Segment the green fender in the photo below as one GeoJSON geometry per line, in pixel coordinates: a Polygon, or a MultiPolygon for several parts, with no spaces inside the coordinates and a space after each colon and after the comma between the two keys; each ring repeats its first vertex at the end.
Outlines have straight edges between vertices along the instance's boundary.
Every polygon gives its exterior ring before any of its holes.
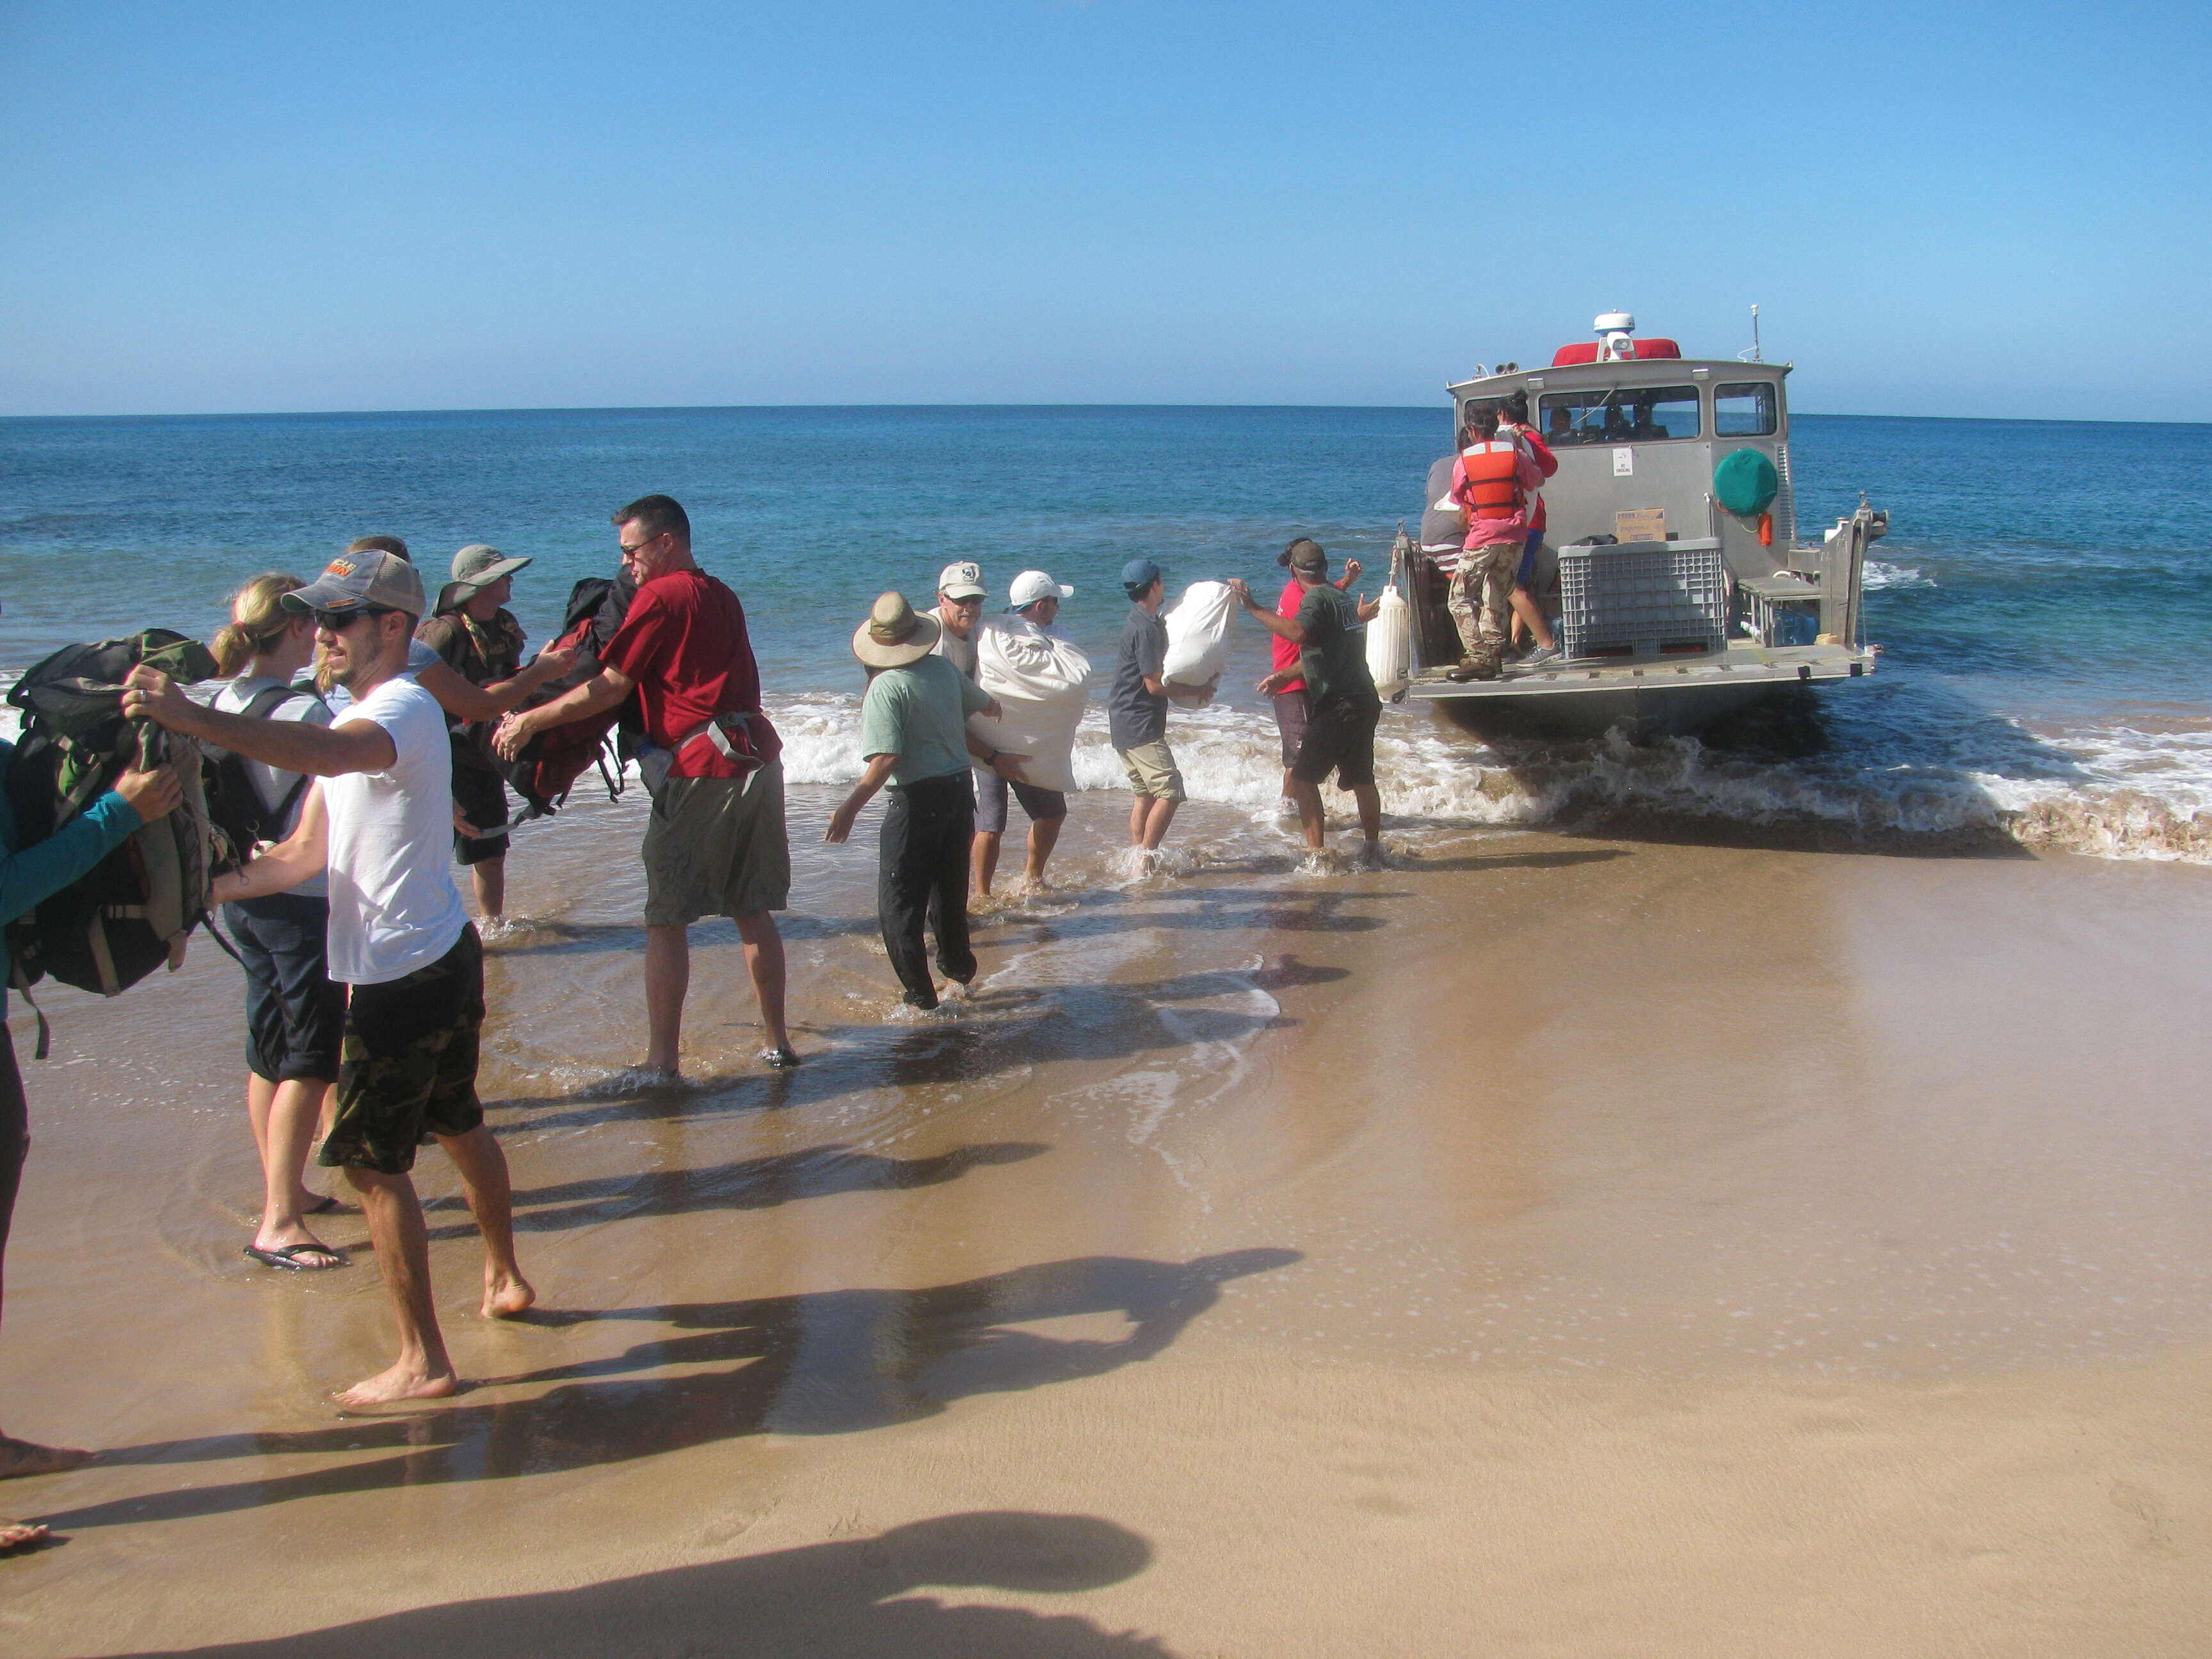
{"type": "Polygon", "coordinates": [[[1760,451],[1747,447],[1735,450],[1722,459],[1716,466],[1713,477],[1714,495],[1724,509],[1740,517],[1751,518],[1765,511],[1775,499],[1780,481],[1772,460],[1760,451]]]}

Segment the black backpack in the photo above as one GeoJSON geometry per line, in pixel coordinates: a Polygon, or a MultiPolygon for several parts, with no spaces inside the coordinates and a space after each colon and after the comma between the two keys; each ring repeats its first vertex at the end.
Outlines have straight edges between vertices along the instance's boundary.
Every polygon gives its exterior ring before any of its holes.
{"type": "MultiPolygon", "coordinates": [[[[84,876],[5,926],[13,987],[24,991],[44,977],[112,997],[161,966],[179,965],[187,936],[207,912],[214,845],[202,785],[202,752],[197,742],[121,713],[122,681],[134,665],[148,663],[186,683],[212,678],[218,670],[205,646],[169,630],[156,629],[125,638],[64,647],[26,672],[7,696],[23,715],[22,733],[8,763],[3,785],[21,847],[45,840],[91,804],[129,767],[173,766],[183,788],[183,804],[168,816],[135,832],[84,876]]],[[[50,1034],[40,1014],[37,1054],[45,1058],[50,1034]]]]}
{"type": "MultiPolygon", "coordinates": [[[[293,813],[311,780],[305,774],[295,777],[291,787],[274,807],[269,806],[241,756],[214,744],[202,744],[206,768],[203,781],[208,818],[217,838],[213,852],[213,869],[217,875],[244,866],[260,842],[277,841],[289,831],[293,813]]],[[[279,685],[264,688],[236,712],[247,718],[265,719],[293,698],[314,695],[301,687],[279,685]]]]}
{"type": "MultiPolygon", "coordinates": [[[[618,757],[626,757],[639,724],[634,696],[618,707],[537,734],[513,762],[491,754],[487,736],[483,750],[506,782],[525,799],[526,818],[556,812],[578,776],[596,763],[613,799],[620,798],[620,774],[608,766],[605,746],[611,731],[616,731],[618,757]]],[[[577,646],[577,661],[568,672],[537,688],[520,707],[532,709],[593,678],[599,672],[601,653],[622,623],[635,590],[625,574],[615,579],[584,578],[574,584],[555,646],[577,646]]]]}

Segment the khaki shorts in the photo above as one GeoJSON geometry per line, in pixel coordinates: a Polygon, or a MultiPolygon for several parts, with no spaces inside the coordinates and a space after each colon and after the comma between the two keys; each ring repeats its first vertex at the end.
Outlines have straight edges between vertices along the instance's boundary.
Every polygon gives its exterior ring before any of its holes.
{"type": "Polygon", "coordinates": [[[786,908],[790,882],[790,862],[784,815],[783,778],[780,760],[770,760],[747,779],[669,777],[655,797],[641,850],[648,884],[644,921],[647,926],[688,925],[708,915],[741,917],[786,908]]]}
{"type": "Polygon", "coordinates": [[[1183,781],[1170,747],[1164,739],[1118,752],[1133,792],[1154,799],[1179,803],[1186,799],[1183,781]]]}

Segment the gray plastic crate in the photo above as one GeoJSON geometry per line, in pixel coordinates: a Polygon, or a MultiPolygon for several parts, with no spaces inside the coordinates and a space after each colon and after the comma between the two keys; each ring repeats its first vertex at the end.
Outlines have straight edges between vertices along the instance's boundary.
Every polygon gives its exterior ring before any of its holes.
{"type": "Polygon", "coordinates": [[[1656,655],[1665,653],[1723,650],[1729,606],[1729,574],[1717,540],[1566,546],[1558,551],[1562,608],[1560,641],[1565,658],[1601,655],[1656,655]]]}

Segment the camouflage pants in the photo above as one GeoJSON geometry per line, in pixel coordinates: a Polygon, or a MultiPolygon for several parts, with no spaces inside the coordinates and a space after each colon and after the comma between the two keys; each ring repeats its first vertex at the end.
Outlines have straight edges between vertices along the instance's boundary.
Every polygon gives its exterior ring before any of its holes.
{"type": "Polygon", "coordinates": [[[1523,544],[1517,539],[1494,543],[1465,551],[1450,582],[1447,604],[1467,655],[1474,655],[1480,644],[1500,645],[1507,636],[1510,598],[1523,544]]]}
{"type": "Polygon", "coordinates": [[[395,981],[350,987],[343,1034],[335,1121],[317,1159],[323,1166],[365,1168],[396,1176],[410,1171],[418,1146],[435,1136],[462,1135],[483,1122],[476,1090],[479,1035],[484,1014],[482,945],[471,924],[442,958],[395,981]]]}

